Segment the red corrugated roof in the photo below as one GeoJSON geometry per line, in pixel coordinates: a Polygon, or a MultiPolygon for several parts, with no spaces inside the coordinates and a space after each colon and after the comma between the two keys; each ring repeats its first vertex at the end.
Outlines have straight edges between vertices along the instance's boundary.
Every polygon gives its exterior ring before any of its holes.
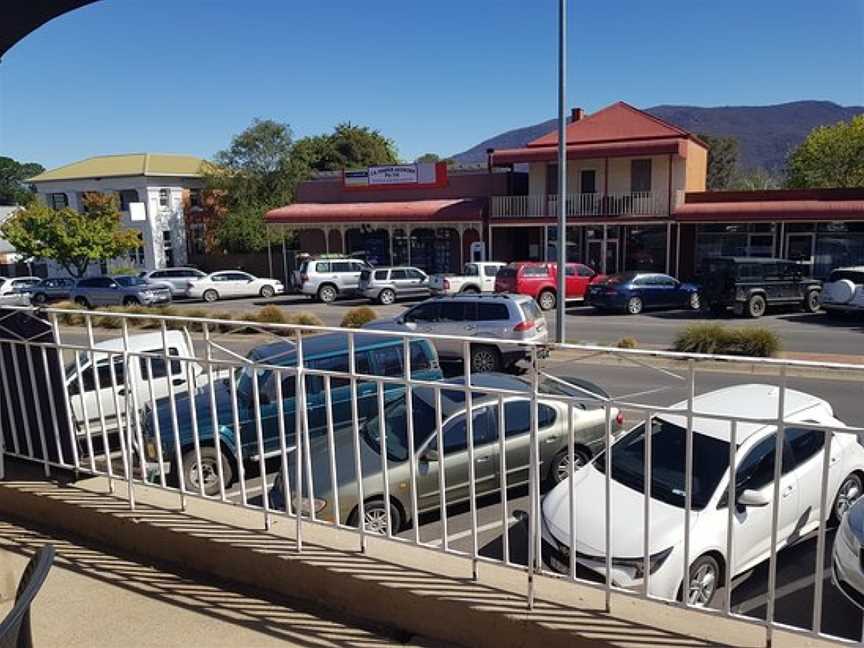
{"type": "Polygon", "coordinates": [[[864,200],[776,200],[772,201],[754,201],[686,203],[675,208],[673,215],[676,220],[689,222],[700,221],[719,221],[723,220],[736,221],[820,220],[826,221],[850,218],[864,220],[864,200]]]}
{"type": "MultiPolygon", "coordinates": [[[[567,145],[567,159],[585,159],[609,157],[643,156],[672,154],[685,158],[687,153],[685,140],[679,138],[640,140],[574,145],[567,145]]],[[[558,151],[556,146],[539,147],[535,146],[528,148],[494,150],[491,156],[492,165],[499,165],[543,161],[553,161],[557,159],[558,151]]]]}
{"type": "Polygon", "coordinates": [[[455,199],[453,200],[428,200],[381,202],[337,203],[297,203],[268,211],[264,219],[270,223],[349,223],[388,222],[481,221],[486,203],[485,199],[455,199]]]}
{"type": "MultiPolygon", "coordinates": [[[[667,138],[687,138],[702,143],[689,132],[632,106],[624,102],[619,101],[592,114],[578,121],[572,122],[566,127],[566,137],[568,145],[575,144],[667,138]]],[[[558,132],[555,130],[527,144],[528,148],[535,147],[558,146],[558,132]]]]}

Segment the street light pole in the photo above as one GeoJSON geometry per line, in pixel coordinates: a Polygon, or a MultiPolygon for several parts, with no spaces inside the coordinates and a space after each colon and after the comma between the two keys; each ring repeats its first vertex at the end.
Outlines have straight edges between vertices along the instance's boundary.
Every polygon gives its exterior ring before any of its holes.
{"type": "Polygon", "coordinates": [[[566,78],[566,0],[559,0],[559,49],[558,72],[558,183],[557,268],[556,333],[556,342],[565,343],[566,252],[567,245],[566,214],[566,97],[565,89],[566,78]]]}

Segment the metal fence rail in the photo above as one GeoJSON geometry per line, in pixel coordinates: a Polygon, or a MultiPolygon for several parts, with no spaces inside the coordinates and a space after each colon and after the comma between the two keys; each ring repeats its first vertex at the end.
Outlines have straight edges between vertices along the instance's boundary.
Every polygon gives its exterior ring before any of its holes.
{"type": "Polygon", "coordinates": [[[791,374],[837,372],[864,381],[864,367],[858,365],[729,358],[565,344],[551,347],[551,358],[571,356],[574,370],[591,379],[579,361],[627,363],[635,368],[657,365],[658,373],[686,387],[686,398],[671,406],[645,400],[651,389],[619,397],[549,373],[540,347],[524,344],[528,367],[524,376],[491,378],[470,372],[470,345],[495,340],[210,319],[23,308],[0,311],[0,379],[0,479],[6,456],[41,462],[47,476],[54,467],[106,477],[113,493],[122,484],[131,509],[140,484],[176,492],[181,509],[191,496],[259,510],[267,529],[275,514],[296,520],[297,551],[303,551],[303,527],[323,523],[357,534],[358,549],[364,552],[369,534],[471,559],[474,579],[480,563],[493,562],[526,572],[526,605],[533,607],[537,574],[603,589],[610,609],[612,592],[664,602],[692,612],[729,617],[765,626],[768,645],[776,628],[822,638],[822,604],[829,513],[838,496],[839,466],[856,470],[864,428],[848,425],[786,385],[791,374]],[[818,485],[818,509],[802,522],[816,541],[812,618],[805,628],[778,622],[776,604],[778,553],[790,539],[784,506],[788,434],[798,438],[803,427],[819,447],[807,464],[818,485]],[[771,375],[777,407],[752,417],[743,391],[724,410],[702,407],[696,379],[709,368],[736,364],[771,375]],[[735,532],[755,534],[769,555],[765,618],[735,612],[731,591],[739,558],[735,532]],[[771,440],[770,480],[757,494],[738,488],[742,469],[756,452],[749,438],[771,440]],[[444,340],[461,342],[465,363],[459,379],[442,380],[429,345],[444,340]],[[215,334],[232,327],[268,336],[267,355],[238,353],[215,334]],[[480,502],[496,496],[494,522],[502,528],[501,555],[491,556],[481,545],[480,502]],[[713,564],[724,594],[705,607],[693,593],[694,567],[713,564]],[[526,556],[516,556],[512,502],[527,488],[526,556]],[[53,339],[23,337],[8,326],[8,318],[22,314],[48,322],[53,339]],[[141,349],[129,329],[137,317],[155,322],[159,348],[141,349]],[[96,343],[94,318],[106,315],[121,318],[120,337],[113,343],[96,343]],[[451,536],[455,508],[467,506],[469,549],[454,548],[451,536]],[[707,504],[703,489],[706,439],[712,442],[710,460],[721,465],[707,504]],[[719,510],[713,548],[705,551],[703,519],[719,510]],[[681,530],[668,549],[652,550],[663,530],[676,523],[681,530]],[[178,348],[169,329],[186,326],[194,348],[178,348]],[[666,492],[669,471],[677,469],[680,448],[680,486],[666,492]],[[83,332],[60,324],[71,313],[84,318],[83,332]],[[25,395],[25,386],[38,373],[48,386],[25,395]],[[318,345],[327,334],[342,336],[322,354],[318,345]],[[762,527],[747,526],[751,511],[759,511],[762,527]],[[619,517],[624,509],[642,524],[637,528],[619,517]],[[587,457],[584,436],[591,432],[595,450],[587,457]],[[629,540],[639,550],[615,555],[629,540]],[[630,448],[640,465],[628,465],[630,448]],[[554,464],[549,447],[560,448],[554,464]],[[379,365],[374,350],[389,359],[379,365]]]}

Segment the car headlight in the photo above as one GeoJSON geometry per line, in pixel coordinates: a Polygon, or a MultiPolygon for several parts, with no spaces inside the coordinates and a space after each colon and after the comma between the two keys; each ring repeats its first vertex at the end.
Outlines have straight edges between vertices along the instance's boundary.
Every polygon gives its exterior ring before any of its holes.
{"type": "MultiPolygon", "coordinates": [[[[612,557],[612,565],[615,566],[633,570],[633,579],[640,579],[644,577],[644,558],[622,559],[612,557]]],[[[672,547],[649,556],[649,573],[653,574],[661,567],[674,549],[672,547]]]]}
{"type": "Polygon", "coordinates": [[[295,500],[295,512],[298,507],[303,514],[309,514],[314,509],[314,513],[318,513],[325,509],[327,504],[326,500],[315,498],[304,497],[300,499],[299,506],[296,497],[295,500]]]}
{"type": "Polygon", "coordinates": [[[147,460],[152,461],[156,461],[159,459],[159,455],[156,444],[153,440],[147,440],[144,444],[145,456],[147,460]]]}
{"type": "Polygon", "coordinates": [[[147,298],[151,298],[154,296],[154,292],[151,290],[146,290],[141,293],[143,297],[147,298]]]}

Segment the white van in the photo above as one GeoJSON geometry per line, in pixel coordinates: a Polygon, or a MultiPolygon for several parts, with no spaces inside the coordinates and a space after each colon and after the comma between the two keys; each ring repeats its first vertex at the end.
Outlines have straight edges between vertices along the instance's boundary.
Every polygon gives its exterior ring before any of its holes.
{"type": "MultiPolygon", "coordinates": [[[[88,429],[92,435],[101,435],[103,417],[106,433],[116,432],[124,422],[126,409],[134,403],[133,393],[127,393],[127,389],[133,389],[139,410],[150,404],[152,399],[157,400],[169,396],[169,379],[175,394],[182,394],[192,388],[206,384],[207,375],[198,363],[191,363],[191,372],[194,386],[189,385],[190,362],[167,362],[161,358],[129,357],[128,372],[125,371],[122,354],[110,355],[106,352],[123,352],[125,343],[121,337],[95,344],[95,352],[82,351],[65,369],[66,387],[74,423],[79,436],[85,436],[88,429]],[[93,368],[94,358],[96,366],[95,374],[93,368]]],[[[129,336],[129,350],[140,353],[164,354],[162,332],[129,336]]],[[[166,331],[167,348],[170,356],[192,357],[194,348],[188,331],[166,331]]]]}

